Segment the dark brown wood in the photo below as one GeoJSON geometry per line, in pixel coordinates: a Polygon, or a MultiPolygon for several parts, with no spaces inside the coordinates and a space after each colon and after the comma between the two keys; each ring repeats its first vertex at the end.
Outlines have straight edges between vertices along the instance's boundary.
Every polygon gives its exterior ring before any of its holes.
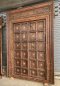
{"type": "Polygon", "coordinates": [[[52,39],[53,41],[52,36],[52,28],[53,30],[52,26],[53,14],[52,16],[53,12],[52,7],[53,6],[53,2],[51,1],[46,3],[40,4],[38,4],[34,6],[20,9],[20,10],[11,11],[7,12],[7,54],[8,60],[7,58],[8,70],[8,76],[18,78],[24,79],[37,81],[45,83],[47,82],[48,83],[52,83],[50,84],[54,83],[54,74],[53,69],[54,71],[53,63],[54,65],[53,60],[53,54],[52,52],[53,48],[52,44],[53,46],[52,39]]]}
{"type": "Polygon", "coordinates": [[[0,16],[0,75],[2,75],[2,18],[0,16]]]}

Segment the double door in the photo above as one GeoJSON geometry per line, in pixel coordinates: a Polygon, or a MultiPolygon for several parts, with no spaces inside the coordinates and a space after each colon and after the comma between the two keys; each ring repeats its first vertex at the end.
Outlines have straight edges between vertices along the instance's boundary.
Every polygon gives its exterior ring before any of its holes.
{"type": "Polygon", "coordinates": [[[41,5],[41,4],[35,6],[19,9],[21,10],[17,10],[8,12],[7,23],[7,63],[8,67],[7,72],[8,70],[8,76],[18,78],[29,80],[41,82],[46,83],[44,82],[49,83],[54,83],[54,79],[53,75],[54,77],[53,60],[53,44],[52,37],[53,39],[52,32],[52,13],[53,13],[51,8],[53,7],[52,2],[47,2],[49,3],[45,3],[41,5]]]}
{"type": "Polygon", "coordinates": [[[14,68],[14,69],[13,73],[14,71],[14,76],[23,77],[30,79],[34,79],[34,76],[36,81],[41,81],[45,79],[46,78],[45,74],[46,76],[45,72],[46,74],[46,48],[45,50],[46,44],[46,36],[45,32],[46,28],[45,22],[46,24],[45,20],[35,20],[37,21],[33,21],[18,23],[14,24],[13,33],[14,37],[13,35],[14,42],[13,40],[14,44],[13,43],[14,48],[14,65],[15,63],[14,68]]]}

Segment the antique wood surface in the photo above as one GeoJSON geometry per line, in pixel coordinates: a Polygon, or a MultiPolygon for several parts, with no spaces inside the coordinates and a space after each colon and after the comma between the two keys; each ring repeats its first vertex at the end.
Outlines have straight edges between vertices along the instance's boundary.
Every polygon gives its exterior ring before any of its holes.
{"type": "Polygon", "coordinates": [[[2,73],[2,18],[0,16],[0,76],[2,73]]]}
{"type": "Polygon", "coordinates": [[[36,81],[46,83],[52,83],[50,84],[54,83],[54,70],[53,53],[53,38],[52,40],[53,36],[52,34],[53,32],[52,28],[53,18],[53,2],[51,1],[49,2],[48,2],[40,4],[35,5],[31,7],[24,8],[17,10],[7,12],[7,61],[8,67],[7,72],[8,70],[8,76],[11,77],[19,78],[23,79],[36,81]]]}

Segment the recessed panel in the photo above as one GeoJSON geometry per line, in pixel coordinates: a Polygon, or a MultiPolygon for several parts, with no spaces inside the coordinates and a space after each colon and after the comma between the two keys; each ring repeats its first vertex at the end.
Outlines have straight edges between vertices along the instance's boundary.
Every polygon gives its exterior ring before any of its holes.
{"type": "Polygon", "coordinates": [[[29,58],[32,59],[36,59],[37,58],[36,53],[35,51],[30,51],[29,54],[29,58]]]}
{"type": "Polygon", "coordinates": [[[15,43],[15,44],[14,48],[18,50],[21,49],[21,43],[15,43]]]}
{"type": "Polygon", "coordinates": [[[30,25],[30,31],[32,32],[36,32],[36,22],[31,22],[30,25]]]}
{"type": "Polygon", "coordinates": [[[37,40],[40,41],[44,41],[44,32],[37,32],[37,40]]]}
{"type": "Polygon", "coordinates": [[[33,77],[37,76],[37,71],[35,70],[30,70],[30,76],[35,76],[33,77]]]}
{"type": "Polygon", "coordinates": [[[37,65],[36,61],[30,60],[30,68],[32,69],[37,68],[37,65]]]}
{"type": "Polygon", "coordinates": [[[15,69],[15,73],[16,75],[20,75],[21,73],[21,68],[17,67],[13,68],[15,69]]]}
{"type": "Polygon", "coordinates": [[[36,39],[36,33],[29,33],[29,41],[35,41],[36,39]]]}
{"type": "Polygon", "coordinates": [[[21,52],[19,50],[15,50],[15,53],[14,54],[15,58],[21,58],[21,52]]]}
{"type": "Polygon", "coordinates": [[[38,68],[40,68],[44,69],[44,62],[38,61],[38,68]]]}
{"type": "Polygon", "coordinates": [[[36,49],[36,43],[35,42],[31,42],[30,44],[29,42],[29,50],[33,50],[32,51],[36,49]]]}
{"type": "Polygon", "coordinates": [[[46,60],[45,59],[45,53],[43,52],[37,52],[38,59],[42,61],[46,60]]]}
{"type": "Polygon", "coordinates": [[[28,75],[28,70],[26,69],[22,69],[22,75],[28,75]]]}
{"type": "Polygon", "coordinates": [[[28,61],[24,60],[22,60],[22,67],[24,67],[28,68],[28,61]]]}
{"type": "Polygon", "coordinates": [[[27,41],[27,37],[28,39],[27,34],[28,33],[23,32],[25,33],[21,33],[21,40],[22,42],[27,41]]]}
{"type": "Polygon", "coordinates": [[[28,57],[28,52],[26,51],[22,51],[21,55],[22,53],[22,59],[27,59],[28,57]]]}
{"type": "Polygon", "coordinates": [[[43,42],[37,42],[37,50],[40,51],[45,51],[45,43],[43,42]]]}
{"type": "Polygon", "coordinates": [[[44,31],[44,21],[38,21],[37,24],[37,31],[44,31]]]}
{"type": "Polygon", "coordinates": [[[15,59],[15,66],[17,66],[21,67],[21,61],[19,59],[15,59]]]}
{"type": "Polygon", "coordinates": [[[15,43],[16,42],[20,42],[20,34],[14,34],[15,43]]]}
{"type": "Polygon", "coordinates": [[[14,26],[14,32],[16,33],[20,33],[20,25],[18,24],[14,26]]]}
{"type": "Polygon", "coordinates": [[[31,25],[27,22],[23,23],[20,23],[20,29],[21,27],[20,32],[27,32],[29,29],[29,25],[31,25]]]}
{"type": "Polygon", "coordinates": [[[28,46],[28,44],[26,43],[21,43],[21,47],[23,48],[20,49],[24,50],[27,50],[28,46]]]}

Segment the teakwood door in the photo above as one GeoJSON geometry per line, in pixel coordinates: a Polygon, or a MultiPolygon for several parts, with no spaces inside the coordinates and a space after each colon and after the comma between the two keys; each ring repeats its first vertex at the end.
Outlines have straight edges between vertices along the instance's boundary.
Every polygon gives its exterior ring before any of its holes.
{"type": "Polygon", "coordinates": [[[43,4],[39,4],[31,7],[23,8],[22,9],[13,11],[7,12],[8,15],[7,20],[7,46],[8,50],[7,48],[8,66],[8,76],[18,78],[29,80],[31,80],[46,83],[44,82],[50,83],[54,83],[54,74],[52,73],[54,73],[53,69],[54,71],[53,64],[53,47],[52,38],[53,40],[52,33],[52,12],[53,14],[52,7],[53,6],[52,2],[48,2],[43,4]]]}

